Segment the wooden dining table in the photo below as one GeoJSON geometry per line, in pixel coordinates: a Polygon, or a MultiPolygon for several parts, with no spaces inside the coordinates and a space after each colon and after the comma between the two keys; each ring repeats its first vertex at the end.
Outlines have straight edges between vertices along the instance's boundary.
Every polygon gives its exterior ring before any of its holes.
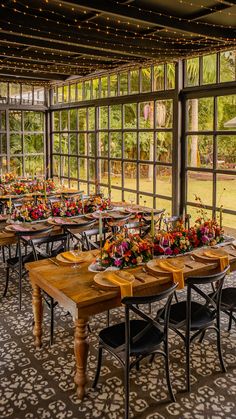
{"type": "MultiPolygon", "coordinates": [[[[76,370],[74,379],[77,386],[77,394],[80,399],[84,398],[87,379],[86,370],[89,347],[88,338],[88,326],[89,318],[99,313],[121,306],[120,288],[113,289],[108,289],[98,286],[94,281],[95,273],[88,271],[88,263],[82,262],[80,270],[73,269],[70,265],[58,262],[58,266],[48,260],[30,262],[26,264],[33,290],[32,297],[34,320],[34,327],[33,332],[36,348],[40,348],[42,343],[42,326],[43,314],[42,291],[44,291],[50,296],[57,301],[59,305],[69,312],[73,317],[75,329],[74,336],[74,349],[76,364],[76,370]]],[[[133,294],[136,296],[150,295],[158,293],[169,285],[172,281],[172,277],[171,273],[155,275],[148,273],[144,273],[142,266],[126,270],[140,279],[135,279],[133,283],[133,294]],[[141,283],[140,276],[145,281],[141,283]]],[[[218,261],[209,261],[193,260],[189,254],[177,258],[185,264],[183,272],[185,278],[189,276],[207,274],[207,272],[216,272],[219,270],[218,261]]],[[[236,254],[229,256],[231,269],[236,269],[236,254]]]]}

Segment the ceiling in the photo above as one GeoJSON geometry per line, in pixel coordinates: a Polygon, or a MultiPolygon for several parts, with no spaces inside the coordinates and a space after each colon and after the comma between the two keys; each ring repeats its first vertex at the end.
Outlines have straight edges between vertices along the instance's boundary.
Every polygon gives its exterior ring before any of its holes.
{"type": "Polygon", "coordinates": [[[122,66],[131,66],[155,61],[163,62],[224,49],[232,49],[236,44],[236,0],[82,0],[1,0],[0,17],[0,78],[9,78],[34,79],[46,81],[65,80],[74,76],[85,76],[94,72],[109,70],[122,66]]]}

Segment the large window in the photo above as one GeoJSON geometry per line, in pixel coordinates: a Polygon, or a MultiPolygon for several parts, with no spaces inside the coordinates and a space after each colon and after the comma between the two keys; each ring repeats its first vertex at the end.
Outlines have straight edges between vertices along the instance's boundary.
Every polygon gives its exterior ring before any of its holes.
{"type": "Polygon", "coordinates": [[[0,104],[7,104],[7,103],[11,104],[44,105],[45,103],[45,86],[26,84],[4,82],[0,82],[0,104]]]}
{"type": "Polygon", "coordinates": [[[21,176],[33,175],[44,175],[45,170],[44,163],[45,145],[44,122],[44,112],[11,110],[11,111],[0,112],[0,148],[1,170],[2,174],[8,171],[11,171],[21,176]],[[9,130],[7,134],[6,130],[6,123],[9,127],[9,130]]]}
{"type": "Polygon", "coordinates": [[[111,197],[115,201],[124,200],[166,209],[171,213],[172,193],[172,161],[173,99],[159,99],[142,102],[133,102],[94,107],[85,107],[62,110],[53,112],[53,175],[71,186],[77,186],[89,193],[94,192],[97,186],[105,194],[111,193],[111,197]]]}
{"type": "Polygon", "coordinates": [[[220,96],[212,96],[197,98],[192,98],[187,101],[187,126],[185,139],[186,145],[187,199],[188,211],[197,217],[196,197],[200,197],[206,207],[207,214],[219,215],[219,211],[221,206],[223,207],[224,219],[223,217],[224,225],[232,227],[236,220],[236,94],[232,95],[220,96]]]}

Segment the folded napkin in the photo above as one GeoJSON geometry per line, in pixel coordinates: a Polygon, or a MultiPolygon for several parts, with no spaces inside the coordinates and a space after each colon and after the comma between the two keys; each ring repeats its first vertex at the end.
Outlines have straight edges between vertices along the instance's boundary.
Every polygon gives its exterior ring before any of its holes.
{"type": "Polygon", "coordinates": [[[62,256],[69,261],[77,263],[83,261],[85,259],[83,255],[80,255],[76,256],[69,251],[67,252],[62,253],[62,256]]]}
{"type": "MultiPolygon", "coordinates": [[[[29,231],[30,228],[26,228],[22,226],[15,224],[10,226],[16,231],[23,231],[21,232],[25,231],[29,231]]],[[[22,237],[26,240],[30,240],[30,236],[24,236],[22,237]]]]}
{"type": "Polygon", "coordinates": [[[229,256],[226,252],[221,250],[221,249],[211,249],[204,251],[204,255],[211,258],[217,259],[219,260],[220,270],[223,271],[229,264],[229,256]]]}
{"type": "Polygon", "coordinates": [[[121,298],[132,296],[133,296],[133,291],[132,282],[120,276],[118,272],[106,271],[106,275],[103,277],[108,280],[114,284],[120,286],[121,298]]]}
{"type": "Polygon", "coordinates": [[[62,218],[57,217],[57,218],[54,219],[54,221],[58,224],[64,224],[67,222],[62,218]]]}
{"type": "Polygon", "coordinates": [[[174,266],[167,260],[162,260],[159,262],[159,266],[164,270],[172,273],[173,281],[176,283],[178,283],[178,289],[183,289],[184,287],[184,280],[183,269],[174,266]]]}

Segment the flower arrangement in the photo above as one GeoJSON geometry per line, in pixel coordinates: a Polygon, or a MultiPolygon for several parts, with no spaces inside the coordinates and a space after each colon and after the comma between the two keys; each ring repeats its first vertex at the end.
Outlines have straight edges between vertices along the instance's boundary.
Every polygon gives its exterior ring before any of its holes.
{"type": "Polygon", "coordinates": [[[77,215],[82,214],[82,202],[80,201],[68,201],[70,200],[58,203],[56,203],[52,204],[52,216],[57,217],[61,217],[65,216],[68,217],[72,217],[77,215]]]}
{"type": "Polygon", "coordinates": [[[48,206],[42,203],[41,204],[35,205],[30,204],[26,204],[22,206],[20,210],[16,209],[13,211],[12,218],[14,221],[29,222],[47,219],[50,215],[50,210],[48,206]]]}
{"type": "Polygon", "coordinates": [[[105,267],[114,266],[123,269],[121,268],[136,266],[137,264],[144,263],[148,261],[152,258],[152,245],[151,241],[142,239],[139,235],[127,235],[120,233],[111,239],[106,241],[101,251],[101,255],[97,261],[101,266],[105,267]]]}
{"type": "Polygon", "coordinates": [[[1,181],[1,183],[3,183],[7,184],[12,182],[16,180],[16,175],[13,173],[6,173],[6,174],[2,176],[1,181]]]}
{"type": "Polygon", "coordinates": [[[174,255],[183,254],[192,250],[195,248],[203,246],[212,246],[224,241],[223,230],[219,225],[216,220],[203,220],[200,216],[196,221],[194,225],[188,229],[181,228],[177,228],[177,230],[167,232],[165,231],[160,231],[155,235],[154,242],[154,255],[174,255]]]}
{"type": "Polygon", "coordinates": [[[53,180],[49,179],[42,181],[33,181],[29,183],[29,188],[30,192],[34,192],[47,193],[53,192],[56,188],[56,186],[53,180]]]}
{"type": "Polygon", "coordinates": [[[111,204],[111,202],[110,198],[105,198],[99,195],[91,196],[83,202],[84,208],[84,213],[89,213],[93,212],[97,210],[105,210],[109,208],[111,204]]]}

